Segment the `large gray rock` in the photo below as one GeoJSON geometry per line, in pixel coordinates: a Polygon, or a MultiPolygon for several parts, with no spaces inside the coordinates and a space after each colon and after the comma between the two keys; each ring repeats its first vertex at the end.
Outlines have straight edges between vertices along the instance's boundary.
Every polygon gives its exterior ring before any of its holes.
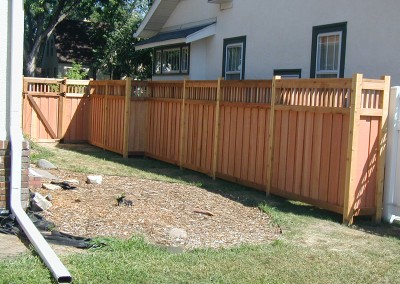
{"type": "Polygon", "coordinates": [[[35,193],[34,196],[31,201],[31,209],[36,212],[47,210],[52,206],[52,205],[53,204],[40,194],[39,193],[35,193]]]}
{"type": "Polygon", "coordinates": [[[40,159],[37,163],[37,166],[42,169],[57,169],[57,167],[50,162],[44,159],[40,159]]]}

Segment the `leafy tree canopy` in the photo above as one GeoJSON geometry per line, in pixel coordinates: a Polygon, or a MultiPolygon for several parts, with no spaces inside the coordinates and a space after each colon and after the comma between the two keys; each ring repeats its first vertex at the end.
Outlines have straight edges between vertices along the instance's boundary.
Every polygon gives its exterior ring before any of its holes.
{"type": "Polygon", "coordinates": [[[147,10],[149,2],[146,0],[24,0],[25,12],[24,73],[29,76],[33,76],[46,40],[51,34],[57,25],[65,19],[74,19],[78,20],[89,19],[101,26],[101,32],[97,32],[93,37],[103,37],[104,46],[95,50],[97,67],[108,69],[114,78],[126,75],[131,76],[139,74],[140,66],[144,66],[149,64],[149,54],[145,52],[134,53],[133,42],[133,34],[147,10]],[[143,60],[144,65],[137,61],[143,60]]]}

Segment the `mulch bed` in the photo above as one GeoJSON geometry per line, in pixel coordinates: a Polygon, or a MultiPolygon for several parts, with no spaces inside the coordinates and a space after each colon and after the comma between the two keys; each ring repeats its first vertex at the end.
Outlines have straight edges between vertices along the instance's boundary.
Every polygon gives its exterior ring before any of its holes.
{"type": "Polygon", "coordinates": [[[55,223],[58,230],[74,235],[86,237],[98,237],[103,236],[127,239],[134,234],[142,235],[149,241],[156,244],[168,246],[178,246],[184,249],[233,247],[242,244],[256,244],[267,243],[279,237],[279,230],[271,222],[267,214],[263,213],[256,207],[249,207],[231,198],[195,186],[177,183],[169,183],[136,178],[132,177],[104,176],[101,185],[86,184],[86,175],[62,170],[49,171],[63,180],[76,179],[80,182],[76,190],[55,190],[37,189],[33,190],[45,195],[51,194],[53,206],[47,211],[42,213],[45,218],[55,223]],[[122,204],[118,207],[116,198],[123,193],[126,199],[132,201],[132,207],[122,204]],[[186,235],[171,235],[171,229],[183,229],[186,235]]]}

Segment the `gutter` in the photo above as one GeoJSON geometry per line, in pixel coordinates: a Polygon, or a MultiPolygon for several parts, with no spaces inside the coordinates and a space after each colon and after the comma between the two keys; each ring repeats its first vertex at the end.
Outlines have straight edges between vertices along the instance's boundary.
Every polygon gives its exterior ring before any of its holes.
{"type": "Polygon", "coordinates": [[[11,169],[10,188],[11,192],[10,201],[10,205],[12,213],[16,218],[19,224],[41,258],[49,269],[56,280],[60,283],[68,283],[72,282],[72,277],[50,246],[45,240],[26,214],[21,205],[21,166],[22,144],[21,115],[22,95],[21,97],[22,83],[21,76],[22,72],[23,60],[22,56],[23,52],[24,16],[22,0],[11,0],[11,17],[9,35],[11,40],[9,55],[11,58],[8,70],[10,86],[10,100],[9,104],[10,114],[10,124],[9,128],[11,149],[11,169]]]}

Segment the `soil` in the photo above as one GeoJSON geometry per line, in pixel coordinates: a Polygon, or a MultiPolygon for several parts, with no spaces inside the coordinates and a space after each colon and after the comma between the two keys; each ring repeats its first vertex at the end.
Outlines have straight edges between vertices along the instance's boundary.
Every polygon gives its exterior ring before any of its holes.
{"type": "Polygon", "coordinates": [[[136,178],[132,177],[104,176],[101,185],[87,184],[85,174],[78,173],[62,170],[52,170],[51,173],[64,181],[75,179],[79,181],[76,190],[57,190],[35,189],[44,196],[51,194],[53,206],[48,211],[41,213],[45,218],[55,223],[58,230],[73,235],[85,237],[113,237],[127,239],[134,235],[143,235],[150,243],[171,247],[179,247],[183,249],[232,247],[243,244],[257,244],[270,242],[279,236],[279,230],[271,222],[268,216],[256,207],[249,207],[231,198],[191,185],[176,183],[169,183],[136,178]],[[132,201],[118,206],[117,199],[120,195],[125,195],[125,200],[132,201]]]}

